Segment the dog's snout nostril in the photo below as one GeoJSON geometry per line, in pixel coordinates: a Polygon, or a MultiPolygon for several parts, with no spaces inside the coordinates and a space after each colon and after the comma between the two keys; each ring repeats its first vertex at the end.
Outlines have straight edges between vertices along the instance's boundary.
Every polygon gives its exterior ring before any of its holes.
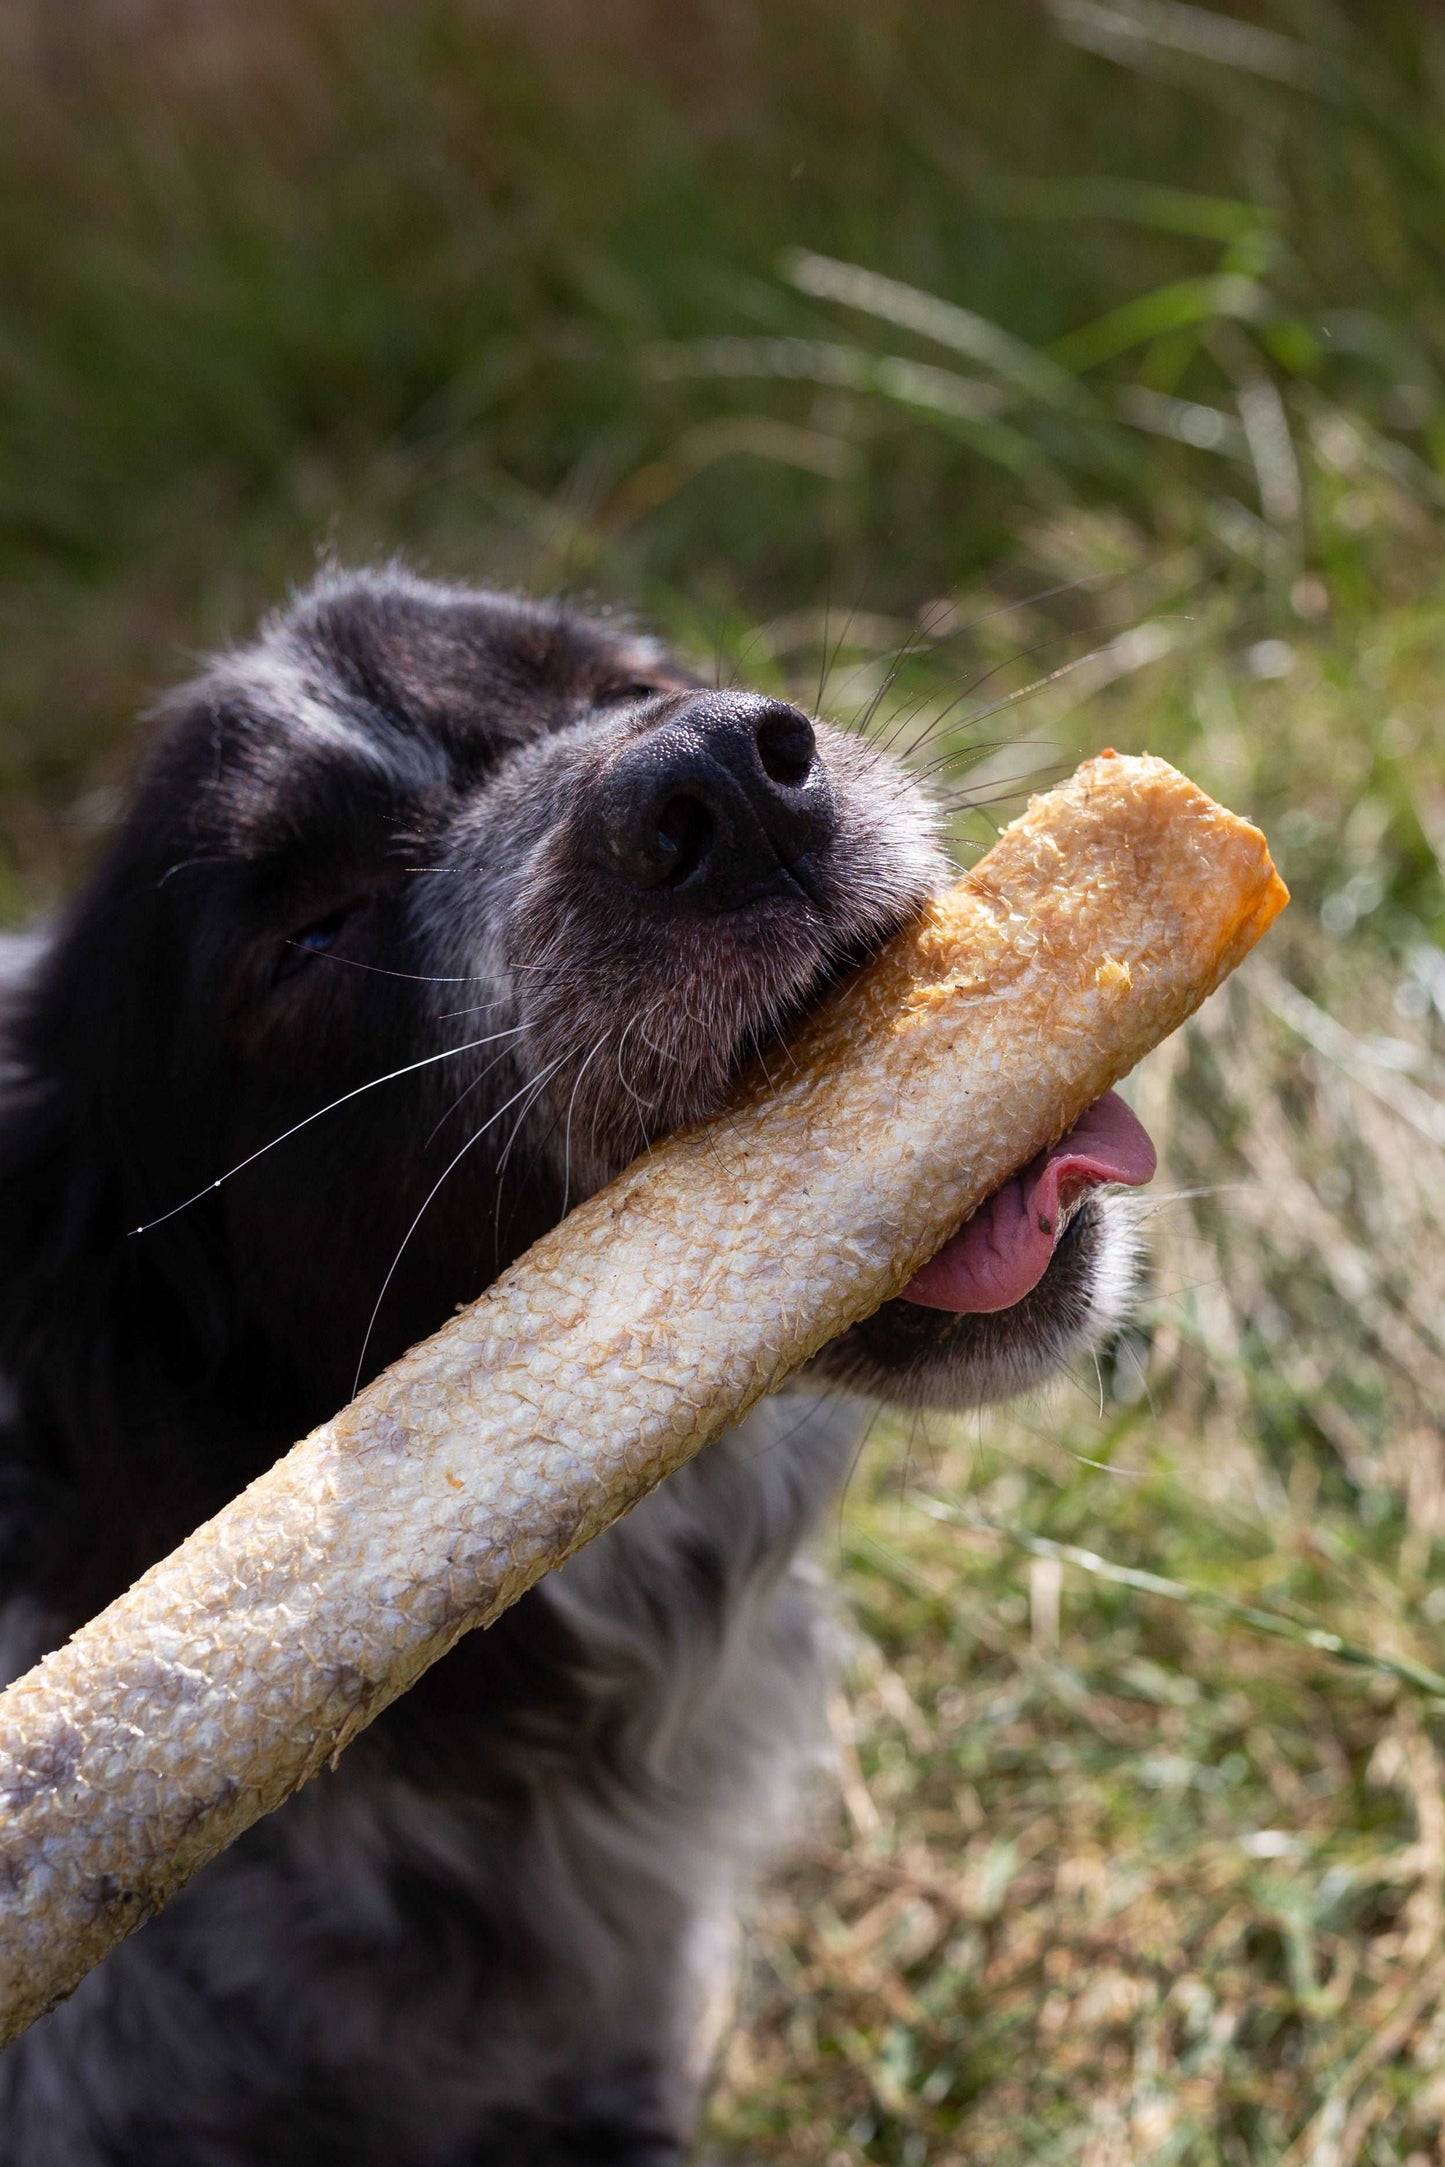
{"type": "Polygon", "coordinates": [[[716,822],[710,810],[696,798],[677,794],[666,801],[657,820],[658,862],[664,868],[656,886],[680,887],[697,871],[706,856],[715,834],[716,822]]]}
{"type": "Polygon", "coordinates": [[[601,862],[637,892],[667,892],[692,909],[725,913],[769,898],[817,901],[819,870],[835,833],[837,817],[833,788],[807,716],[781,701],[754,694],[716,692],[688,696],[624,739],[607,757],[591,809],[601,862]]]}
{"type": "Polygon", "coordinates": [[[761,720],[756,731],[756,743],[763,770],[770,780],[784,788],[795,788],[806,782],[813,766],[817,743],[813,727],[804,715],[793,709],[773,710],[761,720]]]}

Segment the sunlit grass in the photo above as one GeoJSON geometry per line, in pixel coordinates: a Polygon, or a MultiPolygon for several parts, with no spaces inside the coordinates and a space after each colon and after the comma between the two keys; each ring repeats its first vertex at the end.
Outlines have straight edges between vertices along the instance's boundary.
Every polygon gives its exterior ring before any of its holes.
{"type": "Polygon", "coordinates": [[[842,1805],[764,1909],[754,1944],[746,2026],[729,2053],[714,2121],[719,2159],[1037,2163],[1421,2161],[1437,2157],[1445,2108],[1445,1813],[1442,1809],[1445,1324],[1445,990],[1437,948],[1439,885],[1419,846],[1445,773],[1434,713],[1445,616],[1382,621],[1368,662],[1305,641],[1287,657],[1204,645],[1165,653],[1052,723],[1059,744],[1159,745],[1266,818],[1297,896],[1269,949],[1138,1073],[1131,1089],[1161,1147],[1161,1174],[1142,1204],[1152,1257],[1148,1297],[1123,1343],[1039,1405],[972,1423],[880,1424],[830,1554],[846,1595],[851,1695],[840,1728],[842,1805]]]}

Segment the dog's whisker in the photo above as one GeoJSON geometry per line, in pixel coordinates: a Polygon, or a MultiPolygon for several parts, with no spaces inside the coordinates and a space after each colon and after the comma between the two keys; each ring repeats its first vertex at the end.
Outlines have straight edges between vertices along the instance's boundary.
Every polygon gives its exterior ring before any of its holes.
{"type": "Polygon", "coordinates": [[[646,1145],[648,1138],[647,1112],[635,1086],[626,1074],[623,1057],[627,1038],[636,1026],[639,1019],[634,1016],[624,1027],[616,1052],[615,1063],[619,1082],[633,1102],[639,1127],[641,1144],[646,1145]]]}
{"type": "MultiPolygon", "coordinates": [[[[535,1087],[530,1081],[499,1108],[467,1138],[432,1186],[403,1237],[382,1284],[369,1318],[358,1359],[352,1390],[352,1398],[361,1390],[366,1358],[378,1315],[401,1260],[422,1219],[441,1188],[459,1163],[480,1139],[488,1133],[516,1101],[535,1087]]],[[[562,1064],[552,1063],[553,1070],[562,1064]]]]}
{"type": "Polygon", "coordinates": [[[1140,1387],[1149,1407],[1151,1415],[1157,1418],[1158,1410],[1151,1382],[1141,1354],[1133,1339],[1126,1334],[1120,1337],[1116,1343],[1119,1353],[1130,1362],[1134,1370],[1140,1387]]]}
{"type": "Polygon", "coordinates": [[[833,668],[853,619],[853,610],[849,613],[836,643],[830,651],[829,636],[831,621],[832,587],[833,568],[830,560],[825,592],[823,636],[820,646],[818,681],[813,704],[814,714],[821,711],[825,691],[833,668]]]}
{"type": "Polygon", "coordinates": [[[571,1181],[571,1146],[572,1124],[578,1093],[587,1070],[610,1036],[612,1030],[610,1025],[599,1037],[580,1066],[573,1085],[567,1108],[564,1142],[564,1178],[561,1210],[564,1217],[569,1208],[571,1181]]]}
{"type": "Polygon", "coordinates": [[[514,1095],[500,1111],[504,1112],[521,1097],[523,1101],[497,1164],[495,1181],[494,1244],[500,1264],[501,1248],[500,1218],[504,1189],[504,1178],[512,1150],[523,1125],[551,1079],[565,1064],[569,1055],[559,1057],[538,1075],[523,1092],[514,1095]]]}
{"type": "MultiPolygon", "coordinates": [[[[870,727],[884,700],[904,668],[923,648],[926,636],[920,631],[916,631],[897,651],[891,667],[872,696],[858,725],[859,734],[866,738],[870,736],[870,727]]],[[[886,736],[881,742],[877,741],[879,751],[886,753],[890,748],[886,736]]]]}
{"type": "MultiPolygon", "coordinates": [[[[927,707],[935,694],[930,687],[924,690],[913,703],[894,716],[889,726],[875,742],[881,751],[906,763],[907,755],[896,752],[897,741],[912,720],[927,707]]],[[[969,695],[970,687],[965,686],[952,697],[929,727],[937,728],[960,707],[969,695]]]]}
{"type": "Polygon", "coordinates": [[[371,1079],[316,1109],[232,1166],[224,1173],[167,1211],[127,1231],[131,1235],[143,1234],[168,1221],[218,1189],[259,1159],[322,1117],[366,1092],[406,1075],[505,1038],[518,1036],[525,1025],[495,1034],[432,1054],[371,1079]]]}
{"type": "MultiPolygon", "coordinates": [[[[1029,661],[1056,645],[1059,639],[1070,636],[1060,628],[1032,646],[1015,651],[979,674],[965,686],[954,704],[960,704],[1008,669],[1021,662],[1029,661]]],[[[897,756],[908,764],[942,722],[932,724],[918,738],[902,749],[897,756]]],[[[974,717],[967,726],[971,727],[980,718],[974,717]]]]}
{"type": "MultiPolygon", "coordinates": [[[[908,790],[929,783],[933,776],[952,766],[967,768],[979,763],[995,753],[1031,750],[1058,750],[1058,742],[1054,740],[1019,739],[1011,734],[978,741],[974,744],[953,747],[926,766],[911,770],[905,785],[900,786],[900,796],[905,795],[908,790]]],[[[934,793],[935,802],[941,804],[946,802],[950,792],[934,793]]]]}
{"type": "MultiPolygon", "coordinates": [[[[1057,776],[1063,764],[1057,761],[1051,764],[1036,763],[1014,775],[991,778],[988,786],[992,794],[985,802],[1002,803],[1010,796],[1042,787],[1048,780],[1057,776]]],[[[949,754],[942,757],[926,769],[919,771],[919,781],[925,782],[959,764],[958,755],[949,754]]],[[[1051,749],[1045,741],[1015,740],[1010,749],[1051,749]]]]}
{"type": "MultiPolygon", "coordinates": [[[[958,709],[984,684],[1005,669],[1052,644],[1054,639],[1065,635],[1060,631],[1031,649],[1017,650],[964,684],[931,719],[918,738],[901,751],[897,750],[897,741],[910,722],[929,705],[933,693],[926,691],[897,718],[878,742],[881,748],[906,766],[923,744],[945,726],[958,709]]],[[[965,729],[974,727],[970,717],[957,727],[965,729]]]]}
{"type": "MultiPolygon", "coordinates": [[[[310,949],[304,942],[284,937],[282,945],[301,950],[316,961],[361,971],[375,975],[418,983],[444,983],[471,984],[485,981],[491,973],[462,974],[438,974],[401,971],[368,963],[360,959],[343,956],[327,950],[310,949]]],[[[500,999],[486,1006],[504,1005],[500,999]]]]}
{"type": "Polygon", "coordinates": [[[434,1124],[425,1141],[423,1149],[428,1150],[448,1121],[455,1115],[470,1096],[509,1056],[506,1051],[496,1056],[465,1084],[434,1124]]]}

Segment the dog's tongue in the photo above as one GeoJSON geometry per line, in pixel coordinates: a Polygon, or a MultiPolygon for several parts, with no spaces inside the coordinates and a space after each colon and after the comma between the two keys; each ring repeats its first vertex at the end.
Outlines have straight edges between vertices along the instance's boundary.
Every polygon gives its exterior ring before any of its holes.
{"type": "Polygon", "coordinates": [[[1086,1110],[1064,1136],[986,1200],[962,1227],[902,1290],[902,1300],[959,1314],[1001,1311],[1022,1299],[1043,1278],[1058,1237],[1060,1215],[1084,1190],[1105,1182],[1136,1186],[1149,1182],[1156,1168],[1156,1153],[1147,1132],[1119,1095],[1109,1092],[1086,1110]]]}

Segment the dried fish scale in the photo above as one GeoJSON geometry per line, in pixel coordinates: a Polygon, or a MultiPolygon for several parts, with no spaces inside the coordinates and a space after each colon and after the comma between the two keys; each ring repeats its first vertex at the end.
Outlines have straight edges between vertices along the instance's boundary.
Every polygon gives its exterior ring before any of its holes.
{"type": "Polygon", "coordinates": [[[841,1332],[889,1298],[981,1202],[1182,1021],[1259,938],[1286,899],[1262,838],[1161,761],[1104,755],[1031,805],[976,868],[825,1005],[803,1031],[781,1076],[757,1080],[721,1119],[671,1139],[576,1211],[435,1336],[411,1351],[0,1699],[0,2040],[23,2030],[224,1846],[290,1795],[469,1629],[485,1624],[841,1332]]]}

